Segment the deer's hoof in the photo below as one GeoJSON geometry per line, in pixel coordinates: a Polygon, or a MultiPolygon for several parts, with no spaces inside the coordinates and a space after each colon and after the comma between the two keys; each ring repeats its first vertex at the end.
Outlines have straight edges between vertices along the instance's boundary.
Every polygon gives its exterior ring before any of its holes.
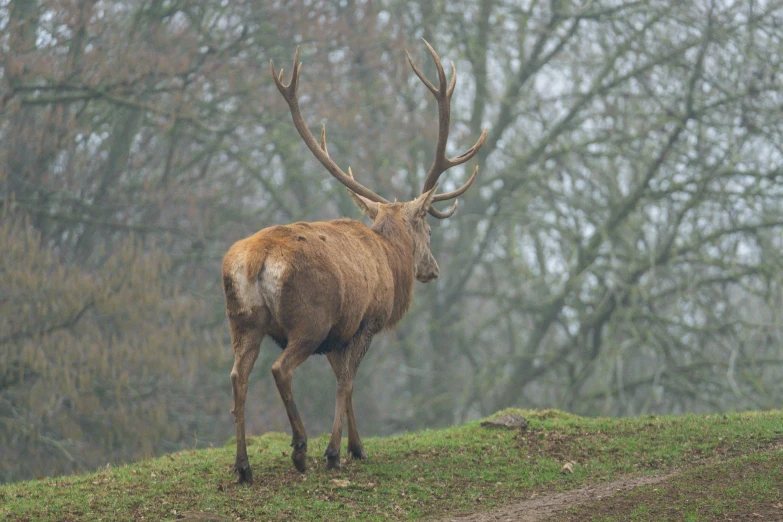
{"type": "Polygon", "coordinates": [[[327,448],[324,453],[326,460],[326,469],[332,470],[333,469],[339,470],[341,468],[340,459],[340,455],[339,450],[334,450],[327,448]]]}
{"type": "Polygon", "coordinates": [[[306,458],[306,451],[294,450],[291,457],[294,465],[297,470],[301,473],[305,473],[307,469],[306,458]]]}
{"type": "Polygon", "coordinates": [[[357,447],[359,448],[348,448],[352,458],[355,460],[362,460],[367,459],[367,455],[364,450],[362,446],[357,447]]]}
{"type": "Polygon", "coordinates": [[[335,456],[326,456],[326,470],[340,470],[341,467],[340,457],[339,454],[335,456]]]}
{"type": "Polygon", "coordinates": [[[252,473],[248,462],[234,464],[234,471],[237,475],[237,484],[252,484],[253,481],[252,473]]]}

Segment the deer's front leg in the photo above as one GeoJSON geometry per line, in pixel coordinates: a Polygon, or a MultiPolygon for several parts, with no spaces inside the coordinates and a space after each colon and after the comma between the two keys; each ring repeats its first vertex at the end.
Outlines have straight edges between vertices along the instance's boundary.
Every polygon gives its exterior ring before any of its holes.
{"type": "Polygon", "coordinates": [[[338,378],[337,396],[336,400],[335,415],[331,437],[324,454],[326,458],[326,465],[327,469],[340,469],[340,451],[342,432],[343,414],[347,413],[347,399],[352,392],[353,382],[352,378],[343,377],[342,379],[338,378]]]}
{"type": "Polygon", "coordinates": [[[373,335],[370,329],[366,328],[359,331],[349,342],[344,350],[329,352],[327,356],[337,379],[337,393],[334,422],[330,441],[325,452],[327,469],[340,469],[340,451],[343,421],[343,415],[345,415],[348,423],[349,440],[348,445],[349,451],[354,458],[366,458],[360,442],[352,407],[352,396],[354,380],[360,362],[369,347],[373,335]]]}
{"type": "Polygon", "coordinates": [[[352,392],[348,394],[346,408],[346,412],[348,428],[348,450],[354,460],[359,460],[366,459],[367,455],[363,449],[359,435],[353,409],[352,398],[352,392]]]}

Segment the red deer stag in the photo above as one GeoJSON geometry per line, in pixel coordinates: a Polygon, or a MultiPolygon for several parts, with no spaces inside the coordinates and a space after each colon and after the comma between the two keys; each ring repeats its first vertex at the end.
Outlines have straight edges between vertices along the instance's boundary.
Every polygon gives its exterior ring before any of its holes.
{"type": "Polygon", "coordinates": [[[249,377],[264,337],[268,335],[284,350],[272,367],[272,372],[292,428],[292,460],[298,472],[306,471],[307,435],[292,395],[291,381],[295,369],[313,354],[326,354],[338,382],[335,415],[331,438],[325,452],[327,468],[339,468],[343,413],[348,421],[348,449],[354,459],[366,458],[359,436],[352,404],[353,379],[374,335],[395,325],[410,307],[414,278],[426,283],[437,279],[440,270],[430,251],[430,228],[425,219],[427,213],[441,220],[454,214],[457,202],[445,213],[434,209],[432,203],[452,199],[464,193],[475,179],[479,166],[464,185],[453,191],[436,195],[437,181],[443,172],[472,158],[486,140],[486,128],[474,146],[457,158],[445,157],[450,117],[450,101],[457,80],[453,62],[449,84],[438,56],[429,44],[424,41],[437,67],[440,84],[438,88],[425,78],[408,53],[409,65],[438,101],[439,131],[434,161],[426,177],[421,195],[408,203],[389,202],[356,181],[349,167],[347,175],[328,155],[323,129],[319,145],[303,120],[296,94],[302,67],[295,52],[291,82],[284,86],[282,69],[278,76],[271,61],[269,66],[278,89],[289,106],[294,125],[309,149],[329,172],[348,188],[357,205],[373,222],[370,227],[351,219],[273,226],[235,243],[224,257],[222,271],[227,313],[235,358],[231,373],[237,449],[234,469],[240,482],[253,482],[246,450],[244,412],[249,377]]]}

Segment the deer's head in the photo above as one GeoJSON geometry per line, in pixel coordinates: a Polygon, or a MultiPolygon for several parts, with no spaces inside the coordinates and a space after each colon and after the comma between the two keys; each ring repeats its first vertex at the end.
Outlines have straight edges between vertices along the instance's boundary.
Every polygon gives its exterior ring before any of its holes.
{"type": "Polygon", "coordinates": [[[353,198],[359,208],[369,217],[373,220],[373,225],[377,225],[390,218],[403,223],[406,230],[412,241],[414,272],[416,279],[424,283],[432,282],[439,277],[439,268],[430,248],[431,229],[426,220],[426,216],[432,202],[436,187],[434,187],[412,201],[404,203],[382,203],[373,201],[351,192],[353,198]]]}
{"type": "Polygon", "coordinates": [[[448,169],[466,162],[474,156],[486,140],[487,128],[483,131],[477,142],[463,154],[454,158],[448,158],[445,154],[450,122],[450,102],[456,83],[456,69],[452,61],[452,74],[448,83],[440,59],[428,42],[423,40],[437,67],[439,87],[435,87],[421,72],[406,50],[408,60],[415,73],[438,101],[439,129],[434,161],[425,179],[421,195],[411,201],[403,203],[391,203],[356,181],[350,168],[345,172],[329,157],[325,137],[325,127],[322,127],[320,144],[316,140],[303,120],[296,95],[302,64],[298,62],[299,50],[298,46],[295,54],[290,84],[282,84],[283,70],[277,73],[271,60],[270,67],[276,86],[288,104],[295,126],[306,145],[331,175],[346,186],[360,209],[378,224],[389,212],[404,222],[413,244],[413,259],[416,278],[422,282],[430,282],[438,278],[439,269],[430,249],[431,228],[426,221],[427,213],[438,219],[449,218],[457,209],[457,200],[446,212],[435,209],[433,203],[454,199],[464,193],[473,183],[478,172],[478,164],[466,183],[454,191],[436,194],[439,177],[448,169]]]}

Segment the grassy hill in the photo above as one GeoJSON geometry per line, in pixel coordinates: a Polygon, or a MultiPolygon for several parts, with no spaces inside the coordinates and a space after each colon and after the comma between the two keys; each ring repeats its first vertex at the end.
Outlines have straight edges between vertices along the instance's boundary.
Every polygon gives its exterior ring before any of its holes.
{"type": "Polygon", "coordinates": [[[399,520],[437,518],[485,511],[523,500],[623,478],[668,474],[667,480],[576,504],[556,515],[557,520],[708,520],[759,515],[759,520],[783,519],[783,412],[643,417],[618,419],[579,417],[557,411],[507,410],[524,415],[530,423],[525,431],[484,428],[477,422],[441,430],[430,430],[385,438],[366,438],[363,443],[370,459],[358,462],[344,460],[342,471],[326,471],[320,455],[328,440],[327,434],[310,440],[311,461],[306,475],[295,473],[290,461],[289,437],[275,432],[250,439],[248,449],[255,482],[251,487],[234,485],[231,471],[234,455],[234,443],[215,449],[181,452],[91,474],[37,480],[0,486],[0,520],[174,520],[208,514],[223,515],[228,520],[399,520]],[[560,473],[566,462],[573,462],[573,473],[560,473]]]}

